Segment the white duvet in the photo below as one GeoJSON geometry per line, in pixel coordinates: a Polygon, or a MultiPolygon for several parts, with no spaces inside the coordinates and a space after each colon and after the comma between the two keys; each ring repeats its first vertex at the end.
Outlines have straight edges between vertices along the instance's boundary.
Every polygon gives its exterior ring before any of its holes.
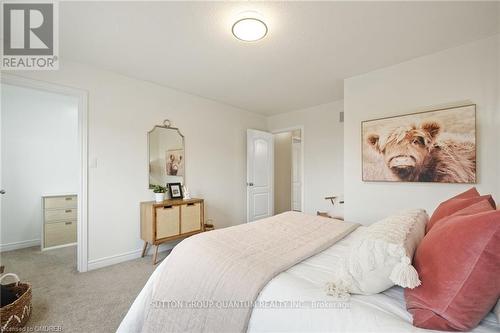
{"type": "MultiPolygon", "coordinates": [[[[335,301],[331,296],[327,296],[324,290],[325,284],[331,280],[335,273],[335,268],[341,255],[347,251],[348,247],[360,237],[362,230],[358,229],[328,249],[296,265],[272,279],[262,291],[258,297],[257,304],[262,306],[254,308],[248,327],[248,332],[381,332],[432,332],[411,326],[412,319],[410,314],[406,311],[402,288],[394,287],[382,293],[370,296],[352,295],[350,299],[344,302],[335,301]],[[284,306],[290,304],[294,306],[284,306]]],[[[151,301],[153,283],[160,273],[169,257],[155,270],[118,328],[117,332],[123,333],[140,332],[142,327],[146,308],[151,301]]],[[[491,312],[473,332],[482,333],[500,333],[500,326],[491,312]]]]}

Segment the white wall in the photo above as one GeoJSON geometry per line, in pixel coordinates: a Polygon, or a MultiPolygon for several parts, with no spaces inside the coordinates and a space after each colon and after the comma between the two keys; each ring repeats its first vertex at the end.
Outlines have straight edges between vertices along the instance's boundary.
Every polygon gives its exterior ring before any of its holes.
{"type": "Polygon", "coordinates": [[[78,102],[76,98],[2,84],[1,105],[2,178],[2,186],[7,192],[2,198],[1,227],[1,250],[8,250],[26,246],[33,246],[39,243],[41,237],[42,215],[41,195],[53,193],[77,193],[79,176],[78,149],[78,102]]]}
{"type": "Polygon", "coordinates": [[[161,124],[166,117],[184,133],[186,143],[186,180],[193,196],[206,199],[206,218],[212,218],[217,228],[238,224],[246,221],[246,128],[266,129],[266,121],[264,117],[213,101],[180,92],[148,82],[133,79],[110,72],[79,64],[66,62],[62,64],[59,71],[17,72],[18,75],[85,90],[89,92],[89,165],[97,159],[97,168],[89,168],[89,261],[94,263],[109,257],[139,253],[142,244],[139,238],[139,202],[152,200],[152,195],[148,188],[147,133],[156,124],[161,124]]]}
{"type": "Polygon", "coordinates": [[[372,222],[398,210],[417,207],[426,209],[431,213],[439,202],[470,187],[470,185],[450,184],[408,183],[373,183],[361,181],[361,142],[360,125],[361,121],[393,115],[397,115],[465,102],[477,103],[478,157],[478,190],[483,193],[493,193],[500,202],[500,190],[498,186],[499,158],[499,138],[498,113],[500,112],[498,94],[498,71],[500,57],[498,36],[496,36],[420,58],[345,80],[344,102],[345,114],[344,143],[345,207],[346,219],[367,224],[372,222]]]}
{"type": "Polygon", "coordinates": [[[314,214],[318,211],[332,211],[332,204],[323,198],[335,194],[343,194],[343,124],[339,122],[339,113],[344,110],[342,100],[292,112],[277,115],[268,118],[268,127],[271,131],[299,126],[304,126],[303,138],[304,142],[304,212],[314,214]]]}

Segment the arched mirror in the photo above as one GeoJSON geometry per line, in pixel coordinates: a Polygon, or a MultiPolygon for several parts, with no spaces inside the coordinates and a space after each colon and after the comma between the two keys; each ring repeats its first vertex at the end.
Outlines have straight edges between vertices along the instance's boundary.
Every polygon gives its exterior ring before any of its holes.
{"type": "Polygon", "coordinates": [[[158,125],[148,132],[149,171],[149,186],[157,185],[166,186],[167,183],[180,183],[185,184],[185,156],[184,137],[181,133],[178,128],[172,126],[170,120],[165,120],[163,125],[158,125]]]}

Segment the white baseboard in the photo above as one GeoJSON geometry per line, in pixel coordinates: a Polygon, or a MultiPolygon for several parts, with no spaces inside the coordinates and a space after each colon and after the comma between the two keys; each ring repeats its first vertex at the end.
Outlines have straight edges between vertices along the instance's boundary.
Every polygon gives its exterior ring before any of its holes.
{"type": "Polygon", "coordinates": [[[77,244],[75,241],[74,243],[70,243],[61,245],[55,246],[44,248],[40,251],[45,251],[57,249],[73,246],[77,246],[77,244]]]}
{"type": "MultiPolygon", "coordinates": [[[[131,260],[135,259],[140,258],[142,253],[142,249],[136,250],[120,254],[101,258],[92,260],[89,260],[88,265],[88,271],[101,268],[112,265],[131,260]]],[[[177,244],[177,242],[172,244],[163,244],[159,246],[158,252],[164,252],[170,250],[177,244]]],[[[149,245],[148,252],[150,252],[153,247],[149,245]]]]}
{"type": "Polygon", "coordinates": [[[40,239],[33,239],[35,240],[30,240],[17,242],[2,244],[0,244],[0,252],[4,252],[9,251],[36,246],[40,246],[42,244],[41,243],[40,239]]]}

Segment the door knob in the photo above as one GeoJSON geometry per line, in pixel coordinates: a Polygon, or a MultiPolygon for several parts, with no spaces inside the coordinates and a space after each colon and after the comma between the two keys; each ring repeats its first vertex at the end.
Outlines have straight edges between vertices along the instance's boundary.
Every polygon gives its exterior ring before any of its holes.
{"type": "Polygon", "coordinates": [[[249,182],[248,181],[247,186],[253,186],[255,185],[251,182],[249,182]]]}
{"type": "Polygon", "coordinates": [[[6,192],[6,191],[2,189],[1,191],[0,189],[0,194],[5,194],[6,192]]]}

